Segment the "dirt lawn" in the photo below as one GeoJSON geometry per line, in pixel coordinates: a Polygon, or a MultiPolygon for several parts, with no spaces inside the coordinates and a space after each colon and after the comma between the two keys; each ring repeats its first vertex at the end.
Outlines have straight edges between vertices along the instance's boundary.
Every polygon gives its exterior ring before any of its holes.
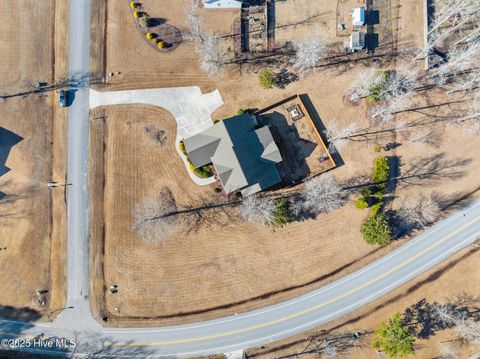
{"type": "MultiPolygon", "coordinates": [[[[144,243],[135,236],[132,213],[135,204],[167,187],[180,207],[199,204],[222,197],[214,197],[213,186],[198,187],[190,180],[174,148],[175,120],[162,109],[143,106],[116,106],[92,113],[92,119],[90,177],[93,203],[91,252],[96,254],[92,262],[94,305],[99,316],[108,320],[108,325],[153,325],[200,320],[247,310],[293,297],[343,276],[403,244],[405,240],[393,242],[388,248],[379,249],[365,245],[360,236],[359,227],[368,212],[356,209],[352,202],[332,214],[319,216],[316,220],[294,223],[274,232],[235,220],[236,213],[214,211],[209,223],[193,230],[187,224],[161,243],[144,243]],[[166,133],[167,142],[163,147],[151,140],[144,128],[153,127],[166,133]],[[119,292],[111,295],[104,290],[113,284],[118,284],[119,292]]],[[[263,108],[294,94],[307,94],[325,128],[334,123],[341,127],[353,122],[366,131],[370,131],[367,105],[351,106],[345,102],[343,94],[357,74],[366,68],[359,62],[320,69],[305,79],[288,84],[285,89],[266,90],[259,87],[256,73],[247,67],[229,71],[212,80],[199,71],[192,43],[186,41],[170,54],[159,54],[139,37],[126,4],[109,1],[107,12],[106,74],[115,73],[108,81],[107,89],[200,85],[204,92],[218,88],[226,104],[213,115],[218,120],[236,113],[239,108],[263,108]]],[[[442,133],[441,146],[424,148],[419,156],[418,145],[385,131],[349,142],[339,155],[342,165],[331,173],[344,185],[370,178],[374,157],[379,155],[398,156],[401,165],[393,206],[407,198],[437,190],[452,200],[471,193],[477,197],[479,157],[464,155],[474,153],[480,144],[478,139],[449,124],[438,124],[438,131],[442,133]],[[374,153],[375,144],[384,145],[396,141],[403,145],[390,152],[374,153]]],[[[294,0],[277,5],[281,15],[283,6],[296,6],[296,12],[277,20],[277,26],[313,17],[307,26],[284,27],[299,37],[307,36],[314,31],[327,30],[332,40],[336,30],[331,28],[337,7],[329,1],[317,1],[305,14],[307,0],[294,0]]],[[[422,21],[418,3],[412,0],[390,3],[392,30],[398,51],[417,51],[421,46],[422,21]]],[[[184,30],[184,10],[177,0],[172,7],[170,1],[156,1],[152,5],[152,18],[168,13],[168,23],[184,30]]],[[[220,33],[228,30],[227,15],[236,18],[232,11],[212,11],[208,12],[208,27],[220,33]]],[[[421,121],[423,114],[412,112],[401,116],[404,121],[421,121]]]]}
{"type": "MultiPolygon", "coordinates": [[[[57,110],[57,98],[52,92],[40,95],[18,96],[0,100],[0,247],[2,286],[0,293],[0,315],[5,316],[20,316],[31,319],[58,314],[54,310],[62,307],[64,297],[63,278],[65,207],[63,190],[50,191],[46,184],[51,181],[65,182],[65,110],[57,110]],[[47,290],[45,305],[39,304],[43,299],[35,296],[36,290],[47,290]]],[[[52,82],[64,75],[67,44],[65,40],[68,8],[63,2],[26,0],[11,2],[1,2],[0,7],[0,23],[2,60],[0,64],[0,85],[3,96],[32,89],[31,83],[38,81],[52,82]],[[52,64],[56,65],[54,73],[52,64]],[[61,34],[55,39],[56,33],[61,34]]]]}

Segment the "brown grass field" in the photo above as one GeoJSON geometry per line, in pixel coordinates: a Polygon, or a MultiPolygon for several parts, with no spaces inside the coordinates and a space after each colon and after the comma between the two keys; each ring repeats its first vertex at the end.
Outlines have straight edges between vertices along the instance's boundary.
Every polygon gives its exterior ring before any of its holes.
{"type": "MultiPolygon", "coordinates": [[[[8,135],[7,140],[16,136],[22,140],[12,148],[4,164],[12,170],[0,177],[0,189],[2,196],[0,203],[0,237],[1,257],[0,274],[3,279],[0,302],[2,316],[19,316],[36,319],[40,316],[51,316],[54,310],[61,307],[64,299],[63,285],[64,279],[63,270],[65,229],[65,204],[63,190],[51,191],[46,187],[49,181],[65,182],[65,125],[66,111],[57,109],[56,95],[51,92],[41,95],[20,96],[1,100],[0,115],[0,129],[11,131],[15,135],[8,135]],[[41,306],[34,300],[36,290],[48,290],[46,305],[41,306]],[[34,310],[25,312],[19,308],[34,310]]],[[[32,89],[30,82],[43,81],[51,83],[65,75],[66,67],[67,6],[63,2],[22,0],[14,2],[1,2],[0,7],[0,21],[2,60],[0,67],[0,85],[3,94],[12,94],[32,89]]],[[[2,146],[2,158],[8,154],[2,146]]]]}
{"type": "MultiPolygon", "coordinates": [[[[351,201],[343,208],[313,220],[291,224],[275,232],[238,221],[234,210],[212,212],[210,222],[195,229],[185,224],[162,243],[143,243],[133,229],[132,211],[136,204],[168,187],[178,206],[197,205],[207,200],[220,200],[213,193],[213,186],[199,187],[190,180],[174,148],[175,121],[164,109],[136,105],[104,108],[91,114],[91,118],[105,115],[105,120],[91,120],[91,147],[90,176],[92,208],[91,250],[94,254],[91,271],[94,275],[92,303],[98,316],[108,318],[108,326],[155,325],[196,321],[253,309],[299,295],[352,272],[404,243],[407,239],[393,242],[388,248],[377,249],[366,245],[361,238],[358,228],[368,212],[356,209],[351,201]],[[168,142],[162,148],[144,132],[149,125],[166,132],[168,142]],[[118,284],[119,293],[111,295],[104,292],[111,284],[118,284]]],[[[369,63],[364,61],[320,69],[305,79],[291,83],[284,89],[264,90],[258,85],[256,70],[246,67],[231,69],[216,79],[210,79],[199,70],[192,43],[185,41],[173,53],[161,54],[151,49],[138,35],[126,5],[119,2],[109,2],[107,16],[106,73],[121,72],[108,79],[107,89],[116,89],[197,85],[206,91],[218,88],[226,104],[213,115],[218,120],[231,115],[241,108],[262,108],[296,93],[308,95],[325,127],[337,122],[340,126],[353,122],[372,131],[383,131],[364,140],[350,141],[340,153],[343,165],[331,172],[340,183],[349,184],[360,178],[369,179],[376,155],[398,156],[401,164],[392,208],[398,208],[404,200],[435,192],[441,193],[453,204],[463,196],[467,201],[478,196],[479,183],[477,177],[480,161],[475,154],[480,145],[478,137],[467,134],[448,121],[416,126],[416,130],[427,133],[433,129],[439,141],[435,147],[408,142],[405,136],[394,136],[383,127],[369,128],[368,109],[365,103],[355,107],[346,103],[342,95],[359,71],[363,71],[369,63]],[[394,150],[377,154],[373,150],[377,143],[383,145],[396,141],[403,144],[394,150]]],[[[467,273],[479,276],[474,270],[474,253],[459,261],[467,250],[417,280],[344,319],[327,326],[332,328],[358,316],[362,318],[337,328],[342,331],[370,330],[381,320],[425,297],[431,301],[461,294],[467,288],[455,277],[467,273]],[[430,275],[439,270],[443,273],[432,284],[430,275]],[[419,288],[408,292],[408,288],[415,285],[419,288]]],[[[327,1],[296,0],[278,4],[279,25],[312,18],[306,25],[286,26],[277,30],[278,41],[285,41],[294,36],[306,36],[312,32],[325,30],[330,42],[339,45],[333,30],[336,7],[327,1]]],[[[414,1],[394,1],[390,2],[391,23],[394,45],[399,52],[409,49],[417,52],[422,43],[421,3],[414,1]]],[[[170,1],[157,1],[154,17],[168,12],[168,23],[184,29],[182,5],[169,7],[170,1]]],[[[226,18],[235,17],[229,12],[211,12],[206,13],[208,27],[220,33],[228,31],[226,18]]],[[[421,112],[414,111],[400,114],[403,121],[423,121],[427,114],[442,115],[448,108],[441,106],[421,112]]],[[[417,101],[419,107],[448,101],[432,91],[417,101]]],[[[372,357],[373,353],[362,340],[362,346],[351,351],[350,357],[372,357]]],[[[424,349],[428,344],[421,341],[420,357],[431,358],[437,349],[424,349]]],[[[289,347],[284,351],[272,351],[262,357],[276,357],[289,354],[289,347]]],[[[397,57],[399,62],[412,60],[405,55],[397,57]]],[[[451,335],[452,331],[444,331],[438,338],[451,335]]]]}
{"type": "MultiPolygon", "coordinates": [[[[273,343],[261,348],[252,349],[246,352],[249,358],[268,359],[272,358],[289,357],[314,358],[325,357],[318,353],[299,355],[308,345],[311,337],[316,337],[319,343],[325,340],[334,342],[336,338],[347,336],[358,331],[367,334],[356,340],[344,339],[337,342],[337,357],[352,359],[360,359],[381,358],[382,356],[371,348],[372,333],[381,321],[386,321],[396,312],[402,313],[408,308],[416,304],[437,302],[441,304],[456,302],[460,299],[464,299],[462,306],[478,309],[480,305],[479,288],[480,269],[478,265],[480,254],[478,249],[470,247],[452,256],[450,260],[437,266],[418,277],[414,282],[406,284],[383,297],[371,303],[352,313],[325,325],[320,329],[303,333],[283,341],[273,343]],[[466,286],[465,278],[469,278],[466,286]]],[[[458,336],[454,329],[438,330],[426,339],[417,339],[415,343],[415,352],[414,358],[447,358],[442,351],[442,345],[447,345],[456,351],[458,358],[467,358],[478,351],[478,346],[468,344],[458,340],[458,336]]]]}

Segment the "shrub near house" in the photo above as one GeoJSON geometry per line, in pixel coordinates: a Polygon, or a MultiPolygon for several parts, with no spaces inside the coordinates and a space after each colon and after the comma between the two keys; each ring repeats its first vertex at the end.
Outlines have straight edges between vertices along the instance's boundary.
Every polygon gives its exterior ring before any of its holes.
{"type": "Polygon", "coordinates": [[[180,141],[179,146],[180,151],[184,154],[188,161],[190,170],[195,173],[198,177],[203,178],[207,178],[213,176],[214,174],[212,169],[211,166],[206,165],[198,168],[195,168],[190,159],[187,152],[186,151],[184,141],[180,141]]]}
{"type": "Polygon", "coordinates": [[[275,79],[274,75],[269,69],[265,68],[260,73],[258,78],[260,83],[263,88],[268,89],[272,88],[275,83],[275,79]]]}

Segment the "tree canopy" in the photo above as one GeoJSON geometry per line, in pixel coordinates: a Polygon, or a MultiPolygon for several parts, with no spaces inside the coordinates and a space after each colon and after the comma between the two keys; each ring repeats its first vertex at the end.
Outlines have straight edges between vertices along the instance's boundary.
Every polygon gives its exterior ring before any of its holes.
{"type": "Polygon", "coordinates": [[[377,211],[376,213],[372,213],[373,215],[369,216],[362,225],[361,232],[365,240],[368,244],[372,244],[384,246],[388,245],[391,241],[392,233],[391,227],[385,214],[382,212],[377,211]]]}
{"type": "Polygon", "coordinates": [[[395,313],[388,323],[382,322],[375,331],[375,336],[372,343],[374,349],[381,350],[390,358],[403,357],[414,354],[414,347],[413,347],[415,339],[413,336],[405,326],[401,317],[400,313],[395,313]]]}

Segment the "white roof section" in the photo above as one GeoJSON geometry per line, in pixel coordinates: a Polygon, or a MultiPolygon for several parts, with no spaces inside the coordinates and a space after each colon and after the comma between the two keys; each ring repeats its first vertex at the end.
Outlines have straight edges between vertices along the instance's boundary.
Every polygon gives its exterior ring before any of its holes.
{"type": "Polygon", "coordinates": [[[354,9],[352,15],[352,25],[355,26],[363,26],[365,23],[365,9],[362,7],[358,7],[354,9]]]}
{"type": "Polygon", "coordinates": [[[241,9],[242,4],[242,0],[203,0],[204,6],[204,8],[209,9],[241,9]]]}
{"type": "Polygon", "coordinates": [[[271,132],[268,126],[265,126],[254,131],[256,132],[258,138],[264,149],[261,155],[261,158],[266,161],[269,161],[274,163],[278,163],[282,161],[282,158],[279,150],[274,140],[271,132]]]}
{"type": "Polygon", "coordinates": [[[351,50],[356,51],[362,50],[365,46],[365,33],[357,31],[355,31],[350,35],[349,42],[349,46],[351,50]]]}

